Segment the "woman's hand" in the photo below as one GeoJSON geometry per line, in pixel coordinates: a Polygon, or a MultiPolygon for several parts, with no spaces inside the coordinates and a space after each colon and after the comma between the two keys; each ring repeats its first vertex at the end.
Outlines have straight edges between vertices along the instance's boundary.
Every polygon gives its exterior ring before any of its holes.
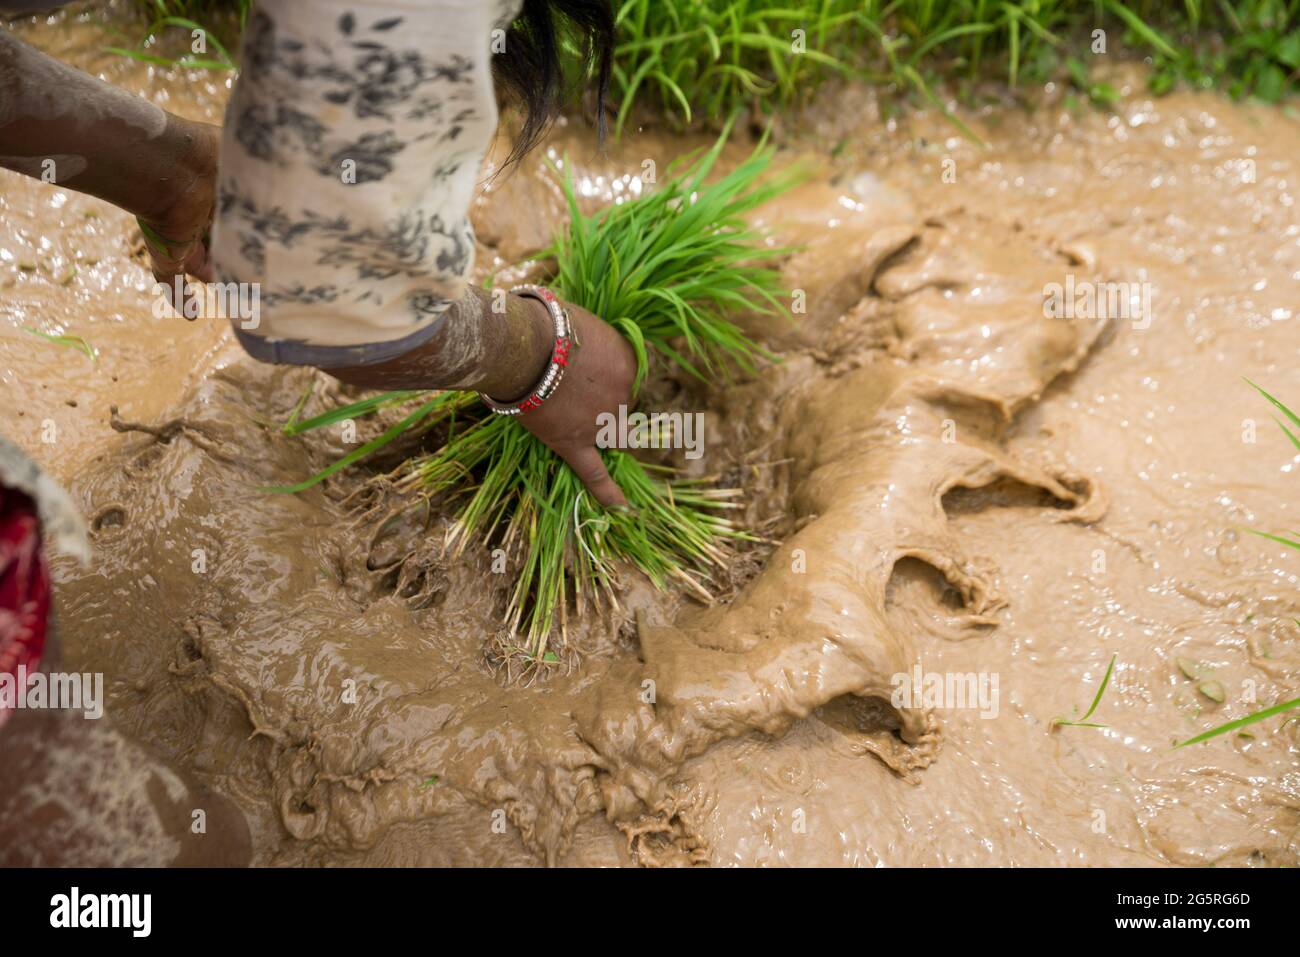
{"type": "MultiPolygon", "coordinates": [[[[496,311],[494,297],[480,287],[470,287],[465,298],[454,303],[435,337],[407,352],[383,363],[336,367],[326,370],[343,382],[369,389],[472,389],[506,402],[519,401],[535,386],[549,364],[555,340],[555,324],[546,306],[535,298],[511,294],[503,311],[496,311]]],[[[520,414],[516,420],[552,449],[573,469],[590,493],[604,506],[626,506],[626,499],[608,474],[595,443],[598,430],[597,417],[604,412],[617,414],[619,405],[629,403],[637,364],[631,347],[615,329],[583,308],[567,305],[573,338],[563,382],[539,408],[520,414]]]]}
{"type": "Polygon", "coordinates": [[[45,179],[50,172],[57,185],[99,197],[136,216],[145,235],[156,280],[167,284],[187,272],[203,280],[213,277],[206,244],[214,203],[220,128],[167,113],[154,104],[52,58],[0,28],[0,137],[0,166],[45,179]],[[58,97],[59,109],[49,108],[50,96],[58,97]]]}
{"type": "MultiPolygon", "coordinates": [[[[610,477],[595,443],[598,430],[597,417],[605,411],[617,415],[619,405],[629,405],[636,368],[636,360],[631,346],[614,328],[584,309],[566,303],[577,347],[571,351],[563,382],[539,408],[520,414],[518,421],[561,457],[574,471],[592,495],[605,507],[627,505],[624,495],[610,477]]],[[[551,323],[543,305],[531,300],[542,313],[542,322],[551,323]]]]}
{"type": "MultiPolygon", "coordinates": [[[[183,127],[188,148],[166,195],[155,212],[137,217],[148,248],[154,279],[166,287],[168,298],[172,298],[174,277],[190,275],[208,283],[215,278],[208,245],[208,235],[211,227],[215,202],[217,162],[221,133],[220,127],[205,123],[177,120],[183,127]]],[[[171,306],[183,315],[182,304],[174,301],[171,306]]]]}

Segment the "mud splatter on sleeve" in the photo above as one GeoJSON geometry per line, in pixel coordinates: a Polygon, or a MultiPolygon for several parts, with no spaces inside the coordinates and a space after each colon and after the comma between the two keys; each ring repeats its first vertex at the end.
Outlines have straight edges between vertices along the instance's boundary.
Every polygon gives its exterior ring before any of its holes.
{"type": "Polygon", "coordinates": [[[473,262],[474,240],[468,212],[477,173],[498,121],[490,68],[492,31],[505,28],[518,9],[518,0],[365,3],[361,2],[264,0],[245,30],[242,73],[226,113],[212,253],[221,280],[261,283],[261,315],[254,335],[321,346],[348,346],[409,340],[438,322],[451,303],[462,297],[473,262]]]}

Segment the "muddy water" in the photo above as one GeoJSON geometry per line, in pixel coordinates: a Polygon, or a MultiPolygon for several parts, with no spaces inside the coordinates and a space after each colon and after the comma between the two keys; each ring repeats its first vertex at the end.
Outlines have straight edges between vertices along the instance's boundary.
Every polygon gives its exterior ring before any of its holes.
{"type": "MultiPolygon", "coordinates": [[[[780,161],[808,164],[810,180],[762,214],[778,241],[806,244],[783,268],[807,304],[794,323],[753,322],[785,358],[758,382],[699,397],[712,410],[706,469],[740,477],[750,492],[750,516],[781,542],[731,600],[710,610],[628,579],[626,617],[586,616],[570,633],[565,665],[522,686],[485,661],[507,588],[485,552],[454,559],[442,549],[445,517],[357,511],[361,474],[293,499],[257,487],[304,476],[341,452],[339,435],[287,440],[275,430],[316,375],[249,362],[218,328],[153,318],[126,219],[102,204],[4,174],[0,187],[4,295],[0,334],[4,428],[72,489],[96,529],[94,567],[59,566],[60,619],[70,667],[105,671],[110,713],[135,736],[235,799],[250,817],[260,863],[1167,864],[1296,864],[1300,858],[1300,723],[1275,720],[1201,746],[1173,751],[1172,742],[1298,693],[1295,556],[1245,529],[1294,529],[1294,459],[1243,375],[1296,402],[1300,256],[1294,202],[1300,129],[1283,114],[1188,93],[1148,102],[1136,88],[1118,115],[1072,111],[1048,91],[1032,110],[1004,107],[969,118],[989,146],[974,148],[938,118],[887,125],[857,91],[831,93],[786,140],[780,161]],[[1046,317],[1044,288],[1078,283],[1137,283],[1150,309],[1132,318],[1046,317]],[[985,696],[890,701],[899,673],[971,677],[985,696]],[[85,336],[101,352],[96,364],[23,333],[22,325],[85,336]],[[1114,675],[1088,727],[1051,726],[1086,711],[1113,656],[1114,675]],[[1196,689],[1217,681],[1222,703],[1196,689]],[[67,284],[61,265],[86,261],[67,284]]],[[[483,274],[546,243],[533,211],[559,217],[558,194],[536,156],[517,175],[495,180],[476,206],[483,274]]],[[[201,73],[183,80],[94,54],[100,36],[67,22],[28,28],[32,41],[192,117],[216,119],[226,91],[201,73]]],[[[560,130],[553,149],[573,158],[593,205],[625,191],[646,156],[663,168],[684,142],[644,134],[599,159],[580,136],[560,130]]],[[[311,410],[339,400],[322,378],[311,410]]]]}

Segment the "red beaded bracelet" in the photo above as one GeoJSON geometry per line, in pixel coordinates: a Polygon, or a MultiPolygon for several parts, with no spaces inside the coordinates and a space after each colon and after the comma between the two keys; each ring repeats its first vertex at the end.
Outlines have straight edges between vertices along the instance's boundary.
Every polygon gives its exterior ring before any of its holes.
{"type": "Polygon", "coordinates": [[[550,361],[536,386],[530,390],[523,399],[509,403],[501,403],[480,392],[479,397],[494,413],[505,415],[517,415],[537,408],[556,391],[562,379],[569,360],[571,341],[569,316],[557,296],[546,287],[533,284],[522,284],[509,289],[510,293],[537,299],[545,305],[555,324],[555,340],[550,361]]]}

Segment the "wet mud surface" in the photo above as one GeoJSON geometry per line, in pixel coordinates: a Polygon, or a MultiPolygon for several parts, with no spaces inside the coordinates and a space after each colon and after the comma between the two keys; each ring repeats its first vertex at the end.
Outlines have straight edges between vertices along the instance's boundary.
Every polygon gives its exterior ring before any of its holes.
{"type": "MultiPolygon", "coordinates": [[[[805,163],[809,179],[760,214],[779,244],[803,245],[782,268],[808,307],[791,322],[750,323],[783,358],[756,381],[683,397],[710,412],[704,471],[725,473],[746,488],[749,520],[775,542],[739,560],[735,593],[711,609],[627,577],[623,614],[573,621],[562,663],[521,683],[491,661],[510,578],[493,572],[486,548],[450,556],[439,509],[389,514],[356,470],[296,498],[260,490],[307,476],[346,450],[338,431],[290,439],[277,430],[315,378],[309,413],[342,400],[322,375],[256,364],[216,324],[155,318],[126,217],[93,200],[0,173],[0,248],[6,267],[0,310],[0,397],[5,431],[68,487],[92,524],[94,564],[58,563],[58,620],[70,668],[105,672],[109,713],[121,728],[245,810],[259,864],[1295,865],[1300,862],[1300,722],[1271,721],[1190,749],[1172,743],[1295,694],[1300,682],[1295,555],[1246,531],[1294,529],[1294,453],[1243,375],[1287,401],[1300,401],[1296,122],[1276,111],[1186,92],[1152,102],[1136,92],[1116,114],[1069,110],[1049,94],[1031,109],[1006,106],[970,118],[989,147],[969,145],[938,117],[886,124],[863,94],[830,92],[796,132],[782,133],[781,163],[805,163]],[[1139,317],[1045,316],[1044,288],[1074,282],[1148,284],[1150,311],[1139,317]],[[997,693],[980,705],[891,700],[896,677],[923,673],[981,676],[997,693]],[[57,326],[99,348],[97,363],[24,333],[57,326]],[[1116,670],[1089,728],[1051,726],[1086,711],[1113,656],[1116,670]],[[1180,659],[1222,684],[1222,703],[1198,691],[1180,659]]],[[[476,207],[482,276],[544,246],[561,210],[552,178],[539,155],[489,185],[476,207]]],[[[56,36],[39,26],[27,38],[185,115],[217,121],[226,90],[211,79],[187,85],[96,53],[76,27],[56,36]]],[[[581,133],[558,130],[551,149],[574,159],[590,203],[611,202],[650,155],[662,170],[690,141],[644,133],[599,158],[581,133]]]]}

